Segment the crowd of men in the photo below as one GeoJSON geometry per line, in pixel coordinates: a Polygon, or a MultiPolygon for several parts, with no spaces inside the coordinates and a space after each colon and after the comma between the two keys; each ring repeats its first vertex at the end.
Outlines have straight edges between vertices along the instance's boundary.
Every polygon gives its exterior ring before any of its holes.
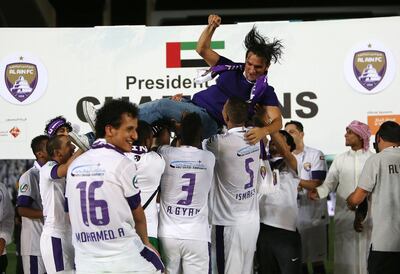
{"type": "MultiPolygon", "coordinates": [[[[337,202],[335,218],[335,251],[334,268],[336,273],[397,273],[396,263],[400,257],[400,219],[397,213],[400,208],[400,126],[394,121],[383,122],[375,138],[376,155],[369,152],[370,130],[366,124],[355,120],[345,127],[345,143],[351,150],[337,156],[328,172],[323,152],[304,145],[304,127],[299,121],[288,121],[282,130],[282,118],[274,89],[268,84],[266,75],[271,62],[279,59],[282,46],[278,39],[270,43],[253,28],[245,38],[246,54],[245,63],[235,63],[210,49],[211,37],[222,21],[218,15],[210,15],[208,25],[199,38],[197,51],[210,66],[210,79],[218,75],[217,84],[195,94],[191,102],[183,101],[180,95],[137,106],[121,99],[110,99],[99,109],[85,102],[84,113],[96,136],[94,142],[78,135],[63,116],[56,117],[47,123],[45,133],[32,139],[31,147],[36,159],[34,166],[20,177],[17,204],[18,213],[22,216],[21,251],[24,273],[275,273],[308,273],[308,265],[317,273],[326,273],[328,215],[326,198],[330,192],[336,191],[337,202]],[[264,183],[263,161],[271,167],[270,182],[275,190],[258,194],[258,186],[264,183]],[[176,137],[171,144],[170,130],[175,131],[176,137]]],[[[9,221],[13,212],[0,187],[0,254],[11,238],[9,221]]],[[[2,267],[6,258],[1,256],[2,267]]]]}

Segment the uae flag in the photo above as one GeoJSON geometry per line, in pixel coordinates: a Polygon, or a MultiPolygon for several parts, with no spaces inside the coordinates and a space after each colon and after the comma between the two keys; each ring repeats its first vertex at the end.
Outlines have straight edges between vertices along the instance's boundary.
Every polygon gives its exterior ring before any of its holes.
{"type": "MultiPolygon", "coordinates": [[[[198,55],[195,51],[197,44],[197,40],[192,42],[166,42],[166,67],[169,68],[197,67],[208,67],[208,64],[202,59],[192,59],[189,57],[194,56],[194,52],[198,57],[198,55]]],[[[211,41],[211,48],[216,50],[219,49],[224,49],[225,45],[224,41],[211,41]]]]}

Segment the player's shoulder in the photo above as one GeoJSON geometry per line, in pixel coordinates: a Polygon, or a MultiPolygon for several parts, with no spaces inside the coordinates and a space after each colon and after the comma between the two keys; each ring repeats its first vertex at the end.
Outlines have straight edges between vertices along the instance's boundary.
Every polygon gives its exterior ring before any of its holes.
{"type": "Polygon", "coordinates": [[[33,167],[31,167],[31,168],[24,172],[20,177],[19,181],[21,182],[25,182],[29,183],[32,182],[30,181],[39,177],[39,170],[37,168],[33,167]]]}
{"type": "Polygon", "coordinates": [[[170,145],[163,145],[161,146],[157,149],[157,152],[164,157],[169,154],[175,152],[177,148],[170,145]]]}
{"type": "Polygon", "coordinates": [[[306,151],[306,155],[309,154],[307,155],[313,156],[319,158],[321,159],[319,160],[324,160],[324,154],[321,150],[314,148],[306,146],[304,149],[306,151]]]}
{"type": "Polygon", "coordinates": [[[50,175],[51,170],[57,165],[59,164],[56,161],[50,160],[44,164],[41,168],[40,171],[40,175],[41,177],[45,176],[49,177],[50,175]]]}
{"type": "Polygon", "coordinates": [[[163,160],[163,158],[162,154],[156,151],[150,151],[148,152],[144,155],[147,155],[145,156],[151,159],[154,159],[158,161],[163,160]]]}

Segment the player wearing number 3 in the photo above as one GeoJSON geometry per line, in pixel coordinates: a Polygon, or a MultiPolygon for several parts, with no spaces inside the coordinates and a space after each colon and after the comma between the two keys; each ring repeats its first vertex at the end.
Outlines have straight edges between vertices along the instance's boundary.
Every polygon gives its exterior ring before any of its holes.
{"type": "Polygon", "coordinates": [[[166,167],[161,179],[160,214],[158,235],[161,243],[163,259],[168,274],[175,274],[210,273],[210,235],[208,219],[208,196],[212,181],[215,159],[212,153],[199,149],[201,142],[202,125],[200,116],[195,113],[189,113],[182,120],[181,147],[161,146],[158,151],[164,156],[166,167]]]}
{"type": "Polygon", "coordinates": [[[211,222],[213,226],[212,241],[214,254],[216,254],[218,272],[213,271],[213,273],[252,273],[253,260],[259,229],[259,209],[255,186],[260,163],[259,159],[260,153],[260,145],[250,145],[244,140],[244,136],[248,129],[244,127],[247,117],[247,104],[239,99],[230,97],[225,104],[223,110],[223,116],[229,131],[225,134],[215,135],[203,143],[204,148],[212,152],[215,156],[216,160],[214,177],[215,183],[211,189],[210,202],[211,222]]]}
{"type": "Polygon", "coordinates": [[[44,224],[40,240],[40,248],[43,260],[47,273],[73,273],[74,265],[74,252],[71,241],[71,227],[67,215],[64,210],[65,175],[66,176],[68,167],[73,160],[82,153],[81,149],[74,153],[75,146],[71,142],[68,136],[62,135],[57,135],[50,138],[47,144],[47,151],[51,160],[46,163],[40,170],[40,181],[39,185],[41,198],[43,206],[44,224]]]}
{"type": "Polygon", "coordinates": [[[131,103],[119,99],[106,102],[102,108],[98,110],[95,126],[97,140],[93,143],[92,148],[76,159],[68,169],[66,193],[66,202],[68,206],[72,230],[72,240],[75,252],[76,273],[159,273],[164,271],[164,267],[158,255],[149,242],[147,233],[145,216],[141,205],[140,192],[136,184],[137,176],[136,164],[123,154],[131,151],[133,142],[137,139],[138,113],[137,107],[131,103]]]}

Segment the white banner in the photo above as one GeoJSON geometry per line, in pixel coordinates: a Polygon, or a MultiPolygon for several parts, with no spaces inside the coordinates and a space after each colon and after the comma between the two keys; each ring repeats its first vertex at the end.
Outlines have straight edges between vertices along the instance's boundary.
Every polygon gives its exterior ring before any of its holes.
{"type": "MultiPolygon", "coordinates": [[[[43,133],[46,121],[58,115],[63,115],[71,122],[80,125],[83,132],[89,131],[89,125],[83,121],[81,102],[85,98],[101,105],[108,97],[126,97],[137,103],[179,93],[190,95],[206,87],[195,84],[193,80],[200,66],[199,57],[193,49],[204,26],[154,27],[130,26],[126,27],[69,28],[0,28],[0,144],[0,159],[22,159],[33,158],[29,143],[33,137],[43,133]]],[[[271,65],[269,69],[269,84],[273,86],[282,104],[285,121],[292,119],[304,123],[306,144],[320,149],[326,154],[335,154],[343,151],[345,127],[354,119],[369,123],[374,130],[383,121],[389,119],[400,121],[400,84],[398,68],[400,52],[400,41],[395,34],[400,26],[400,17],[309,22],[260,22],[219,26],[213,37],[213,46],[218,53],[237,62],[243,62],[245,55],[243,39],[255,23],[260,32],[268,37],[282,39],[285,47],[281,63],[271,65]]]]}

